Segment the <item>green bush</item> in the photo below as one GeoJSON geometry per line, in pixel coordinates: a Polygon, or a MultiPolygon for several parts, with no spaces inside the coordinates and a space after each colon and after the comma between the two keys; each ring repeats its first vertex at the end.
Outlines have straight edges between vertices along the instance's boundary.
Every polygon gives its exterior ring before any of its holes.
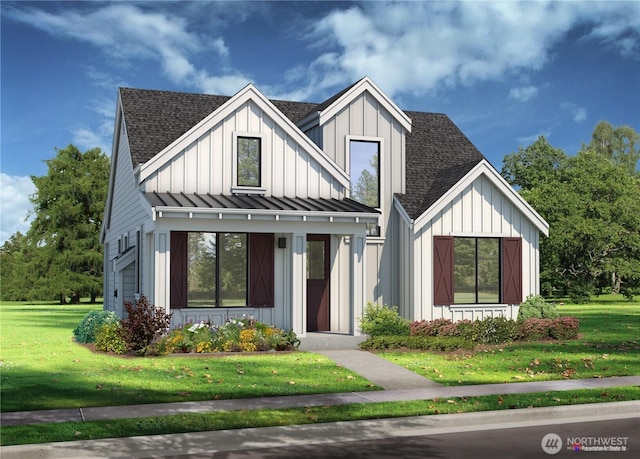
{"type": "Polygon", "coordinates": [[[510,320],[503,316],[496,317],[487,317],[484,319],[472,322],[472,341],[485,344],[501,344],[519,338],[519,328],[516,321],[510,320]]]}
{"type": "Polygon", "coordinates": [[[380,336],[372,337],[360,343],[360,348],[364,350],[381,350],[405,348],[410,349],[447,352],[459,349],[473,349],[473,343],[462,338],[446,336],[437,337],[431,336],[399,336],[380,336]]]}
{"type": "Polygon", "coordinates": [[[531,295],[519,306],[518,321],[524,321],[531,318],[540,319],[551,319],[559,317],[559,313],[554,303],[547,303],[543,297],[539,295],[531,295]]]}
{"type": "Polygon", "coordinates": [[[117,323],[120,319],[111,311],[99,310],[101,311],[91,311],[86,314],[79,324],[73,331],[73,335],[75,336],[75,340],[80,343],[94,343],[96,340],[97,332],[103,325],[111,323],[117,323]]]}
{"type": "Polygon", "coordinates": [[[96,351],[97,350],[104,352],[113,352],[117,354],[123,354],[127,349],[127,345],[124,336],[124,331],[120,322],[115,322],[113,323],[106,323],[98,330],[95,342],[96,351]]]}
{"type": "Polygon", "coordinates": [[[386,305],[382,306],[369,302],[364,309],[363,316],[360,320],[360,328],[362,332],[372,337],[379,336],[409,336],[409,321],[400,316],[396,306],[390,308],[386,305]]]}

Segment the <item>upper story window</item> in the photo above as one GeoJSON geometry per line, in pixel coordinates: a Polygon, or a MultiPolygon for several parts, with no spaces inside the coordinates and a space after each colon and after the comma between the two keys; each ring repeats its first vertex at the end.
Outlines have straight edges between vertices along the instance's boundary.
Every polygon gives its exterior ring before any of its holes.
{"type": "Polygon", "coordinates": [[[379,156],[379,142],[375,141],[350,140],[349,144],[350,152],[350,197],[354,200],[371,207],[380,207],[380,179],[379,156]]]}
{"type": "Polygon", "coordinates": [[[233,193],[263,193],[266,191],[264,187],[263,172],[264,161],[265,161],[263,148],[264,146],[263,135],[259,133],[254,133],[234,132],[233,161],[233,193]]]}
{"type": "MultiPolygon", "coordinates": [[[[370,207],[378,208],[381,206],[380,199],[380,167],[379,165],[380,141],[358,140],[349,140],[350,174],[350,198],[370,207]]],[[[380,236],[380,227],[373,223],[367,224],[366,234],[369,236],[380,236]]]]}
{"type": "Polygon", "coordinates": [[[237,137],[237,186],[257,187],[261,187],[261,139],[253,137],[237,137]]]}

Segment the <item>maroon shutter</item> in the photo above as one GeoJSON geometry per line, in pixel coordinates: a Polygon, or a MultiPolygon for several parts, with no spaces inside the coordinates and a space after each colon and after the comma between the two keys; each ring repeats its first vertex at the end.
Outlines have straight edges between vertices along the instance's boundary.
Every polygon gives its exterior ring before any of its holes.
{"type": "Polygon", "coordinates": [[[434,265],[434,305],[448,305],[453,304],[453,246],[454,238],[446,236],[435,236],[433,241],[434,265]]]}
{"type": "Polygon", "coordinates": [[[503,291],[502,302],[508,304],[520,304],[522,301],[522,242],[521,238],[502,238],[502,269],[503,291]]]}
{"type": "Polygon", "coordinates": [[[249,306],[274,307],[274,234],[251,233],[249,237],[249,306]]]}
{"type": "Polygon", "coordinates": [[[187,307],[187,269],[188,243],[187,245],[188,236],[188,232],[178,232],[172,231],[170,239],[170,305],[171,309],[177,309],[187,307]]]}

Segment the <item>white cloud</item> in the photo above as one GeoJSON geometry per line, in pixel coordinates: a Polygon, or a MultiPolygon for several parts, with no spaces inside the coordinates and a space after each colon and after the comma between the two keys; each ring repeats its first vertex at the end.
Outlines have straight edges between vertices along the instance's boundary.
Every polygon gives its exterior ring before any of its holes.
{"type": "Polygon", "coordinates": [[[509,98],[522,102],[525,102],[536,96],[538,92],[538,88],[531,86],[525,86],[521,87],[511,88],[509,94],[509,98]]]}
{"type": "Polygon", "coordinates": [[[418,94],[477,82],[502,80],[511,75],[524,75],[542,68],[553,56],[552,47],[578,26],[584,26],[588,37],[611,41],[622,50],[634,49],[640,40],[640,30],[633,20],[639,10],[636,6],[611,2],[498,2],[423,2],[397,3],[367,2],[344,10],[335,9],[314,23],[307,39],[324,52],[308,68],[307,75],[313,75],[307,86],[321,88],[337,78],[344,86],[367,74],[393,97],[399,92],[418,94]],[[636,14],[627,14],[635,8],[636,14]]]}
{"type": "MultiPolygon", "coordinates": [[[[223,38],[202,36],[195,32],[189,19],[180,16],[179,10],[170,13],[160,11],[156,12],[148,11],[134,5],[118,3],[98,8],[91,11],[69,9],[54,13],[33,8],[15,8],[7,9],[8,15],[14,19],[31,25],[52,34],[92,44],[107,54],[115,61],[126,63],[133,59],[148,59],[158,62],[165,76],[175,83],[193,86],[204,92],[217,91],[229,88],[229,81],[237,82],[233,86],[236,91],[243,87],[239,80],[245,84],[250,80],[233,70],[230,75],[209,75],[206,70],[197,68],[192,61],[194,56],[202,54],[212,54],[219,68],[226,68],[225,64],[229,54],[229,50],[223,38]]],[[[107,75],[89,71],[89,75],[99,84],[105,85],[111,83],[107,75]]],[[[191,21],[196,21],[200,19],[194,16],[191,21]]]]}
{"type": "Polygon", "coordinates": [[[578,123],[586,120],[587,116],[587,112],[585,108],[570,102],[565,102],[560,105],[562,109],[569,112],[573,118],[574,122],[578,123]]]}
{"type": "Polygon", "coordinates": [[[27,220],[28,213],[32,208],[29,198],[36,190],[30,177],[20,176],[12,176],[5,173],[0,173],[0,244],[2,244],[11,237],[10,236],[19,231],[24,235],[29,228],[31,222],[27,220]]]}

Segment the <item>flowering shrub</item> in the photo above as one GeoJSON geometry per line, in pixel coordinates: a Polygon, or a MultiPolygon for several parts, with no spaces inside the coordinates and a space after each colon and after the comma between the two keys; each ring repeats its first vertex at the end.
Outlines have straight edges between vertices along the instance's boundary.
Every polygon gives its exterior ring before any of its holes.
{"type": "Polygon", "coordinates": [[[105,324],[119,322],[119,319],[114,312],[110,311],[101,310],[99,311],[91,311],[86,314],[79,324],[73,331],[76,341],[80,343],[94,343],[99,329],[105,324]]]}
{"type": "Polygon", "coordinates": [[[100,351],[107,352],[113,352],[117,354],[122,354],[128,350],[124,336],[124,331],[120,322],[105,323],[98,331],[95,342],[95,348],[100,351]]]}
{"type": "Polygon", "coordinates": [[[257,321],[249,317],[229,319],[225,324],[220,326],[206,322],[202,322],[194,324],[188,324],[173,330],[155,344],[155,352],[162,354],[182,352],[194,352],[198,353],[213,352],[249,352],[275,350],[291,350],[297,348],[300,343],[294,331],[286,333],[282,330],[257,321]]]}

